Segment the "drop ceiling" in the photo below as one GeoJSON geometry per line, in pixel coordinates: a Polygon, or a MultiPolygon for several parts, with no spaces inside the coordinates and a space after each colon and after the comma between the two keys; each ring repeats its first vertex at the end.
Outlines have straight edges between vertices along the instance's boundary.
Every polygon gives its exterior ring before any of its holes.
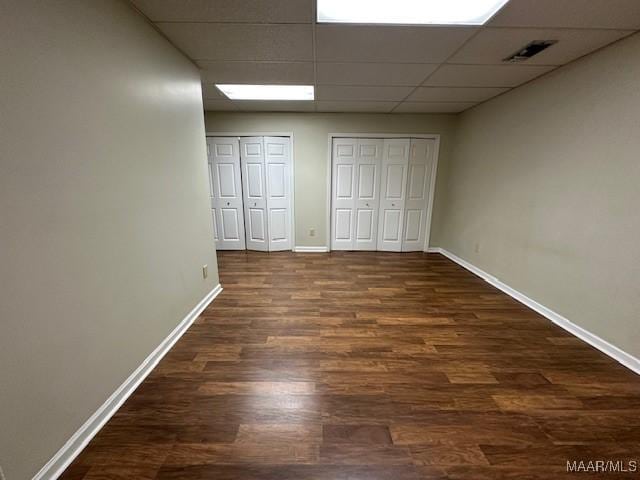
{"type": "Polygon", "coordinates": [[[512,0],[484,26],[426,26],[319,24],[315,23],[315,0],[130,0],[173,43],[201,68],[205,109],[223,111],[267,111],[421,113],[454,113],[463,111],[640,30],[640,0],[512,0]],[[313,84],[316,89],[316,101],[229,101],[215,88],[214,83],[251,84],[313,84]],[[524,63],[506,64],[501,60],[533,40],[559,40],[556,44],[524,63]]]}

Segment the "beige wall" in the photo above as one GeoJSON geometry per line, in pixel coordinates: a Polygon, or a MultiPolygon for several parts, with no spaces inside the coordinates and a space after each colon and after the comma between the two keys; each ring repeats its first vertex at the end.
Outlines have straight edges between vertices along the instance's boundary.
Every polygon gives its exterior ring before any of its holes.
{"type": "Polygon", "coordinates": [[[8,480],[30,479],[191,310],[218,282],[208,201],[204,131],[199,72],[122,0],[8,1],[0,6],[0,257],[0,462],[8,480]],[[202,280],[201,265],[209,264],[210,278],[202,280]]]}
{"type": "Polygon", "coordinates": [[[441,134],[440,154],[431,233],[431,245],[438,245],[440,232],[439,225],[441,221],[443,184],[446,177],[455,121],[455,115],[344,114],[301,113],[236,113],[206,112],[206,131],[219,133],[228,132],[294,132],[295,207],[296,246],[328,246],[328,234],[326,226],[327,194],[328,133],[396,133],[441,134]],[[316,231],[316,237],[309,237],[309,231],[313,227],[316,231]]]}
{"type": "Polygon", "coordinates": [[[635,35],[470,111],[462,115],[445,200],[446,207],[441,240],[442,246],[579,325],[633,355],[640,356],[640,69],[640,35],[635,35]]]}

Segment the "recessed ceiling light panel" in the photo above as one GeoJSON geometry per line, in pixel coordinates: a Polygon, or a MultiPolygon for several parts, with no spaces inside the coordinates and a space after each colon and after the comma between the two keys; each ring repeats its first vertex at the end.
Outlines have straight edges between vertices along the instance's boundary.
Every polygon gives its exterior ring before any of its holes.
{"type": "Polygon", "coordinates": [[[481,25],[485,23],[510,0],[317,0],[317,21],[323,23],[393,24],[422,25],[481,25]]]}
{"type": "Polygon", "coordinates": [[[234,84],[216,84],[216,87],[226,96],[232,100],[314,100],[314,87],[310,85],[256,85],[234,84]]]}

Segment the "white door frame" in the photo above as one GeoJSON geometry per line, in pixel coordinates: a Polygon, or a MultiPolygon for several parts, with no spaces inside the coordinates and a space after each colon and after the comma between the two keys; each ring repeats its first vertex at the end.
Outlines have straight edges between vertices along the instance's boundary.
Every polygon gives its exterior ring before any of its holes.
{"type": "MultiPolygon", "coordinates": [[[[423,251],[426,253],[429,247],[433,207],[439,156],[440,138],[440,134],[423,134],[407,133],[403,134],[375,133],[328,133],[328,140],[327,173],[326,230],[327,234],[326,245],[327,251],[331,251],[331,240],[332,236],[331,219],[332,173],[332,164],[333,138],[373,138],[384,139],[395,138],[406,138],[431,139],[435,141],[434,159],[430,184],[430,191],[427,209],[427,218],[423,251]]],[[[230,137],[235,135],[228,134],[230,137]]]]}
{"type": "Polygon", "coordinates": [[[293,132],[255,132],[250,131],[246,132],[206,132],[205,137],[256,137],[260,136],[283,137],[288,137],[290,141],[291,167],[290,189],[291,193],[290,216],[291,214],[291,231],[290,231],[292,247],[291,246],[292,252],[295,248],[296,243],[295,234],[295,166],[294,143],[294,136],[293,132]]]}

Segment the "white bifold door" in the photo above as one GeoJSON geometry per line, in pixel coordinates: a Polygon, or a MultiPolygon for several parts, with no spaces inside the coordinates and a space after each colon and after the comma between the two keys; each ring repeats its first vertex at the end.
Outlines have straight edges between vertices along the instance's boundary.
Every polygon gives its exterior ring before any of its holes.
{"type": "Polygon", "coordinates": [[[430,225],[430,205],[432,178],[435,160],[435,141],[431,139],[411,139],[407,177],[407,185],[405,197],[402,242],[402,251],[422,251],[425,246],[426,235],[430,225]]]}
{"type": "Polygon", "coordinates": [[[334,138],[332,150],[332,210],[331,214],[332,250],[345,250],[423,251],[429,221],[428,214],[432,174],[435,158],[435,140],[402,138],[396,139],[346,138],[334,138]]]}
{"type": "Polygon", "coordinates": [[[214,228],[214,235],[217,249],[224,250],[240,250],[245,249],[245,232],[243,208],[243,200],[241,180],[239,142],[237,137],[216,137],[207,139],[210,180],[210,188],[211,206],[214,228]]]}
{"type": "Polygon", "coordinates": [[[293,243],[291,236],[291,203],[292,195],[291,188],[292,168],[290,139],[285,137],[264,137],[267,205],[267,221],[269,236],[269,251],[276,251],[291,250],[293,243]]]}
{"type": "MultiPolygon", "coordinates": [[[[238,152],[237,171],[240,184],[240,208],[238,214],[239,221],[242,225],[242,243],[230,243],[220,234],[221,228],[220,221],[214,224],[216,239],[216,248],[221,250],[238,249],[245,249],[245,232],[246,234],[246,249],[264,251],[290,250],[292,246],[291,229],[291,203],[292,197],[291,186],[292,166],[290,141],[288,137],[209,137],[208,141],[212,153],[218,145],[234,145],[238,152]]],[[[212,205],[218,205],[215,186],[217,182],[224,181],[216,168],[215,155],[210,155],[210,166],[212,189],[212,205]]],[[[214,208],[214,218],[221,215],[214,208]]]]}
{"type": "Polygon", "coordinates": [[[244,209],[245,216],[246,244],[248,250],[269,251],[269,241],[267,221],[267,199],[265,173],[264,137],[241,137],[240,142],[243,187],[244,209]]]}
{"type": "Polygon", "coordinates": [[[382,165],[380,213],[379,219],[378,250],[387,251],[402,251],[402,235],[408,164],[410,143],[410,139],[389,139],[384,141],[384,151],[382,165]]]}
{"type": "Polygon", "coordinates": [[[377,241],[380,173],[382,159],[383,143],[382,139],[369,139],[341,138],[334,140],[333,147],[332,191],[333,204],[332,213],[332,250],[376,250],[377,241]]]}

